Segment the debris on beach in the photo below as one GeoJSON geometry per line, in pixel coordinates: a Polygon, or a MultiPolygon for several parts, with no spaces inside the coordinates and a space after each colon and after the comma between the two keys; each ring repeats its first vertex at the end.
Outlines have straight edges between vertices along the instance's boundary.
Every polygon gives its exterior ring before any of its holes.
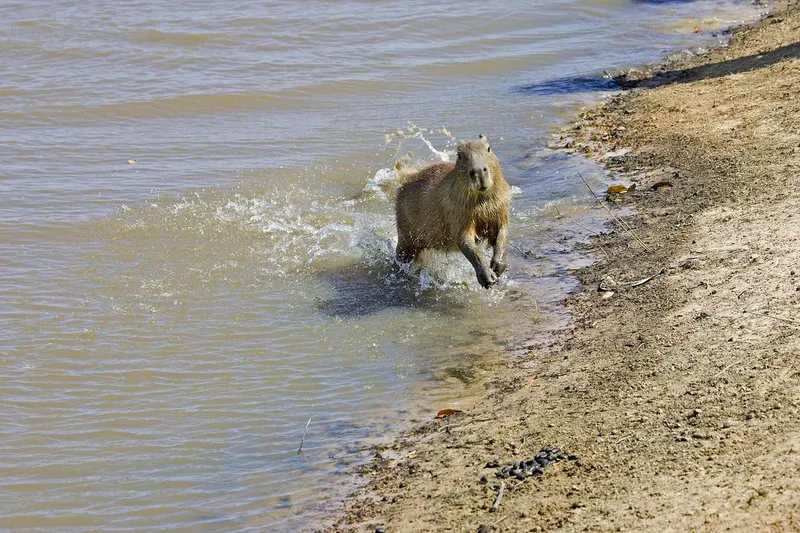
{"type": "Polygon", "coordinates": [[[545,468],[563,460],[578,460],[578,456],[574,455],[568,454],[559,448],[550,446],[545,446],[531,458],[514,463],[510,462],[505,464],[501,467],[497,460],[487,463],[484,468],[496,468],[500,469],[495,472],[495,476],[501,479],[515,478],[521,481],[529,477],[535,477],[541,479],[545,468]]]}
{"type": "Polygon", "coordinates": [[[673,186],[672,182],[668,181],[659,181],[650,186],[651,190],[667,190],[673,188],[673,186]]]}
{"type": "Polygon", "coordinates": [[[463,411],[456,409],[444,409],[439,411],[435,417],[437,419],[443,419],[455,414],[462,413],[463,411]]]}

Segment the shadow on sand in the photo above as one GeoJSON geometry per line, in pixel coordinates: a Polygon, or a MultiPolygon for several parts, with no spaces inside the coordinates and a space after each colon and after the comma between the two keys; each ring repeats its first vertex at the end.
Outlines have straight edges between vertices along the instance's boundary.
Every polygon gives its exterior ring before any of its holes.
{"type": "Polygon", "coordinates": [[[723,76],[751,71],[770,66],[779,62],[800,57],[800,42],[787,45],[761,54],[757,54],[700,66],[659,72],[650,77],[642,79],[629,79],[624,76],[616,78],[617,83],[624,89],[639,88],[651,88],[674,83],[688,83],[700,80],[717,78],[723,76]]]}

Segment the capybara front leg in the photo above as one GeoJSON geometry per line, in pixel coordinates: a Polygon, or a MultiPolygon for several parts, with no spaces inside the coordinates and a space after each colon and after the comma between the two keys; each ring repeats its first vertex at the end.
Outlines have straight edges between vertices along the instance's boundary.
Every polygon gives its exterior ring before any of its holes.
{"type": "Polygon", "coordinates": [[[410,241],[410,239],[399,236],[396,251],[396,257],[399,262],[405,263],[409,263],[416,259],[419,252],[416,248],[410,241]]]}
{"type": "Polygon", "coordinates": [[[468,233],[463,235],[459,243],[461,251],[470,262],[475,270],[478,281],[482,287],[487,289],[497,281],[497,277],[495,273],[486,263],[486,261],[477,246],[474,235],[468,233]]]}
{"type": "Polygon", "coordinates": [[[507,268],[507,248],[508,244],[507,239],[507,227],[503,226],[499,230],[496,238],[493,244],[494,248],[493,254],[490,265],[491,268],[498,277],[504,273],[507,268]]]}

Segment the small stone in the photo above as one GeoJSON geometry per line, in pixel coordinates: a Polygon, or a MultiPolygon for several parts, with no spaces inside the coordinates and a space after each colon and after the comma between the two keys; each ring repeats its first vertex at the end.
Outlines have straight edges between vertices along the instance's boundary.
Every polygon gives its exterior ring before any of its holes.
{"type": "Polygon", "coordinates": [[[492,530],[491,526],[487,525],[480,525],[477,530],[477,533],[490,533],[492,530]]]}
{"type": "Polygon", "coordinates": [[[375,533],[385,533],[385,528],[381,527],[379,527],[375,529],[375,533]]]}

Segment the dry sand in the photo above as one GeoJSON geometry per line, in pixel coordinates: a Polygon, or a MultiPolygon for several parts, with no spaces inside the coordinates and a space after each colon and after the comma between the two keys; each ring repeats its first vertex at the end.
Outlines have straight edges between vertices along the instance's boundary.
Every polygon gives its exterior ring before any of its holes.
{"type": "Polygon", "coordinates": [[[345,513],[330,531],[438,532],[443,531],[800,531],[800,11],[800,2],[793,0],[757,24],[735,31],[729,46],[620,79],[630,90],[584,115],[560,141],[597,159],[616,151],[604,161],[620,173],[620,182],[637,183],[636,191],[622,197],[637,213],[625,220],[639,239],[620,224],[592,244],[600,244],[611,257],[577,273],[587,289],[568,300],[576,318],[573,328],[551,347],[540,347],[495,372],[482,403],[466,412],[420,426],[397,441],[394,460],[375,460],[366,487],[345,503],[345,513]],[[541,477],[503,479],[503,499],[493,513],[501,479],[495,476],[505,463],[530,459],[545,446],[556,446],[573,456],[546,467],[541,477]],[[671,188],[650,189],[658,181],[670,181],[671,188]]]}

